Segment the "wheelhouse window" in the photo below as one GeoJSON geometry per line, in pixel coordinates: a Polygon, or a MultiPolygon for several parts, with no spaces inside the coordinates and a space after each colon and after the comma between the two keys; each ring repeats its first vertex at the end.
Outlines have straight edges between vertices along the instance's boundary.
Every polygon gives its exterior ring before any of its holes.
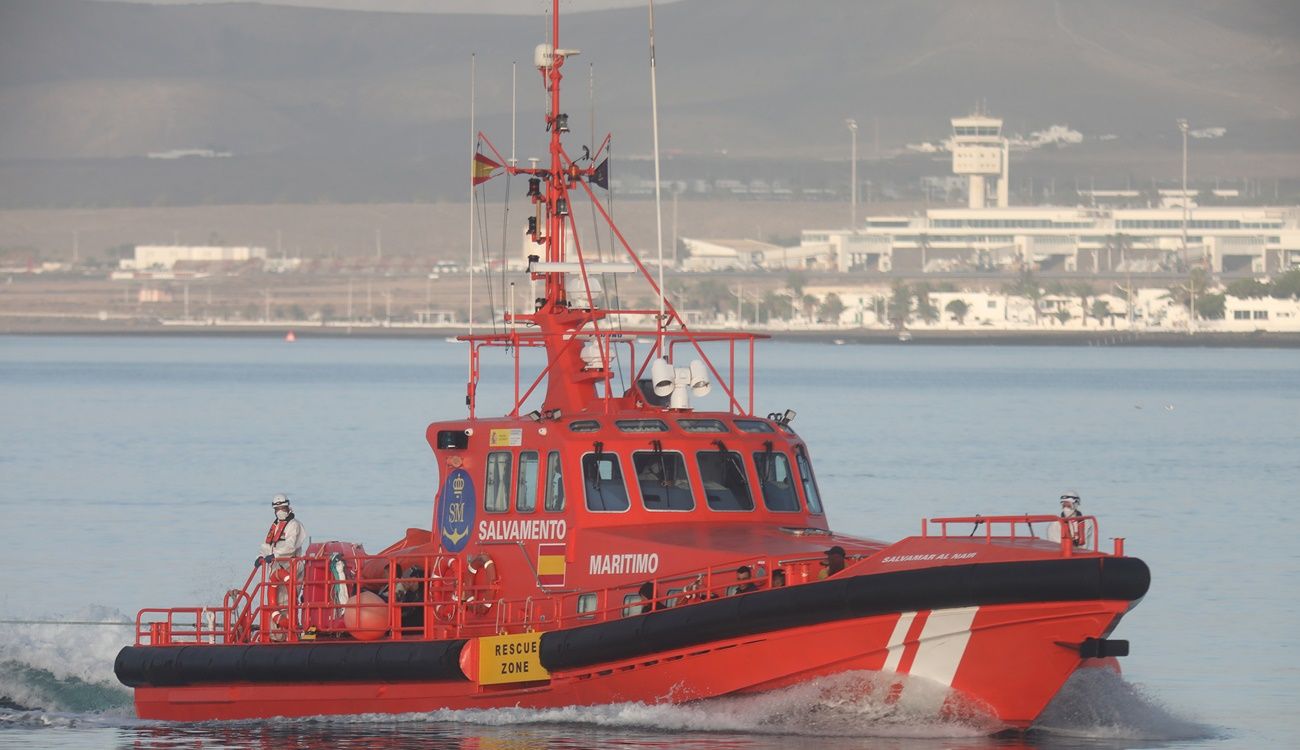
{"type": "Polygon", "coordinates": [[[681,419],[677,420],[678,426],[684,431],[698,433],[724,433],[729,431],[726,425],[723,421],[715,419],[703,419],[694,418],[690,419],[681,419]]]}
{"type": "Polygon", "coordinates": [[[666,432],[668,428],[664,421],[656,419],[640,419],[636,420],[615,420],[615,426],[622,432],[640,433],[649,432],[666,432]]]}
{"type": "Polygon", "coordinates": [[[771,511],[788,512],[799,511],[800,507],[790,464],[785,453],[769,450],[754,453],[753,457],[763,499],[766,508],[771,511]]]}
{"type": "Polygon", "coordinates": [[[539,454],[535,451],[525,451],[520,453],[517,485],[516,490],[516,510],[520,512],[531,512],[536,509],[538,482],[538,476],[539,454]]]}
{"type": "Polygon", "coordinates": [[[569,429],[574,432],[597,432],[600,428],[600,423],[595,420],[576,420],[569,424],[569,429]]]}
{"type": "Polygon", "coordinates": [[[495,513],[506,512],[509,508],[512,460],[512,454],[506,450],[488,453],[484,498],[484,511],[495,513]]]}
{"type": "Polygon", "coordinates": [[[770,433],[775,431],[771,424],[763,420],[753,419],[735,419],[735,424],[738,429],[743,432],[754,433],[770,433]]]}
{"type": "Polygon", "coordinates": [[[819,493],[810,462],[802,446],[796,449],[796,459],[799,475],[804,491],[809,511],[815,514],[821,514],[823,509],[819,493]]]}
{"type": "Polygon", "coordinates": [[[697,453],[697,460],[708,506],[711,510],[726,511],[747,511],[755,509],[741,455],[733,451],[717,450],[697,453]]]}
{"type": "Polygon", "coordinates": [[[586,506],[589,511],[626,511],[630,506],[627,490],[617,455],[605,452],[585,454],[582,460],[586,506]]]}
{"type": "Polygon", "coordinates": [[[656,450],[635,452],[632,458],[644,508],[651,510],[673,510],[686,511],[694,509],[695,503],[683,456],[679,453],[656,450]]]}
{"type": "Polygon", "coordinates": [[[546,467],[544,509],[549,512],[559,512],[564,510],[564,490],[562,470],[559,451],[551,451],[548,455],[546,467]]]}

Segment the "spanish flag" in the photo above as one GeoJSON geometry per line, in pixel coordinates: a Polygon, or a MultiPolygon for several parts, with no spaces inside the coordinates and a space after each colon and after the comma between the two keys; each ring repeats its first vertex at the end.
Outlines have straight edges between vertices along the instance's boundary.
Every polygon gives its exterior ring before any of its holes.
{"type": "Polygon", "coordinates": [[[475,186],[487,181],[492,177],[495,170],[499,169],[501,165],[495,162],[481,153],[476,153],[473,161],[472,170],[472,181],[475,186]]]}
{"type": "Polygon", "coordinates": [[[566,562],[565,555],[567,547],[563,544],[538,544],[537,576],[538,584],[545,587],[565,585],[566,562]]]}

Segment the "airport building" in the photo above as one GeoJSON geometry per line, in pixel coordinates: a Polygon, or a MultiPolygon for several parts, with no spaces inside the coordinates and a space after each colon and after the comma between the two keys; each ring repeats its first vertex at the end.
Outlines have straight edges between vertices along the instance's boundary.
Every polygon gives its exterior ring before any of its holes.
{"type": "Polygon", "coordinates": [[[1007,191],[1009,152],[999,119],[976,115],[952,120],[953,174],[968,179],[968,207],[931,209],[915,215],[869,216],[864,225],[848,230],[804,230],[796,262],[803,267],[829,267],[844,272],[862,271],[920,273],[993,271],[1028,265],[1043,271],[1087,274],[1176,272],[1193,265],[1207,266],[1214,274],[1243,276],[1267,274],[1300,267],[1300,207],[1195,206],[1195,195],[1183,195],[1181,190],[1161,191],[1159,206],[1138,208],[1109,205],[1095,198],[1137,198],[1136,191],[1098,191],[1090,207],[1009,206],[1007,191]]]}
{"type": "Polygon", "coordinates": [[[800,258],[826,256],[840,272],[863,271],[932,273],[997,270],[1028,263],[1041,270],[1091,274],[1117,272],[1158,273],[1207,262],[1213,273],[1227,275],[1260,275],[1300,267],[1300,208],[1197,207],[1189,209],[1185,252],[1182,208],[1125,209],[1038,207],[932,209],[916,216],[870,216],[861,230],[806,230],[802,233],[800,258]]]}
{"type": "Polygon", "coordinates": [[[134,248],[133,258],[120,260],[120,269],[127,271],[173,270],[178,263],[244,263],[255,260],[267,260],[267,249],[262,247],[225,246],[147,245],[141,245],[134,248]]]}

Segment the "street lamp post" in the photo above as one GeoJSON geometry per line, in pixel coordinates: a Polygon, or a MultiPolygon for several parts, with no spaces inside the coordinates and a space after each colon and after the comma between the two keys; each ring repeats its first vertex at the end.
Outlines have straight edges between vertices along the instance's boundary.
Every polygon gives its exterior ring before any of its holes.
{"type": "Polygon", "coordinates": [[[1189,313],[1188,330],[1189,336],[1195,332],[1196,319],[1195,298],[1195,281],[1192,271],[1192,264],[1190,260],[1188,248],[1189,204],[1187,184],[1188,160],[1188,143],[1189,123],[1187,119],[1181,117],[1177,122],[1182,138],[1182,176],[1181,199],[1182,211],[1181,234],[1182,255],[1188,266],[1189,272],[1188,292],[1189,296],[1189,313]]]}
{"type": "Polygon", "coordinates": [[[1180,118],[1177,123],[1182,135],[1182,202],[1182,234],[1181,238],[1183,254],[1185,261],[1188,257],[1188,229],[1189,211],[1187,191],[1188,155],[1188,140],[1189,124],[1187,120],[1180,118]]]}
{"type": "Polygon", "coordinates": [[[847,118],[845,123],[851,134],[851,188],[850,193],[851,213],[850,230],[857,233],[856,217],[857,197],[857,180],[856,176],[857,156],[857,148],[856,137],[858,128],[856,120],[852,118],[847,118]]]}

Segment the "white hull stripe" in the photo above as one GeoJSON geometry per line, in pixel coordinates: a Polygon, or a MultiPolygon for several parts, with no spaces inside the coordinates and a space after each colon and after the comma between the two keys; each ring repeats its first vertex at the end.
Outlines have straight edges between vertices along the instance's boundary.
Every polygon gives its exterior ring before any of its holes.
{"type": "Polygon", "coordinates": [[[896,672],[905,648],[904,640],[917,612],[902,612],[887,643],[887,655],[882,670],[886,672],[896,672]]]}
{"type": "Polygon", "coordinates": [[[964,655],[971,636],[970,628],[979,607],[967,607],[954,609],[938,610],[931,612],[922,629],[915,659],[910,670],[910,674],[927,678],[946,686],[951,685],[964,655]]]}

